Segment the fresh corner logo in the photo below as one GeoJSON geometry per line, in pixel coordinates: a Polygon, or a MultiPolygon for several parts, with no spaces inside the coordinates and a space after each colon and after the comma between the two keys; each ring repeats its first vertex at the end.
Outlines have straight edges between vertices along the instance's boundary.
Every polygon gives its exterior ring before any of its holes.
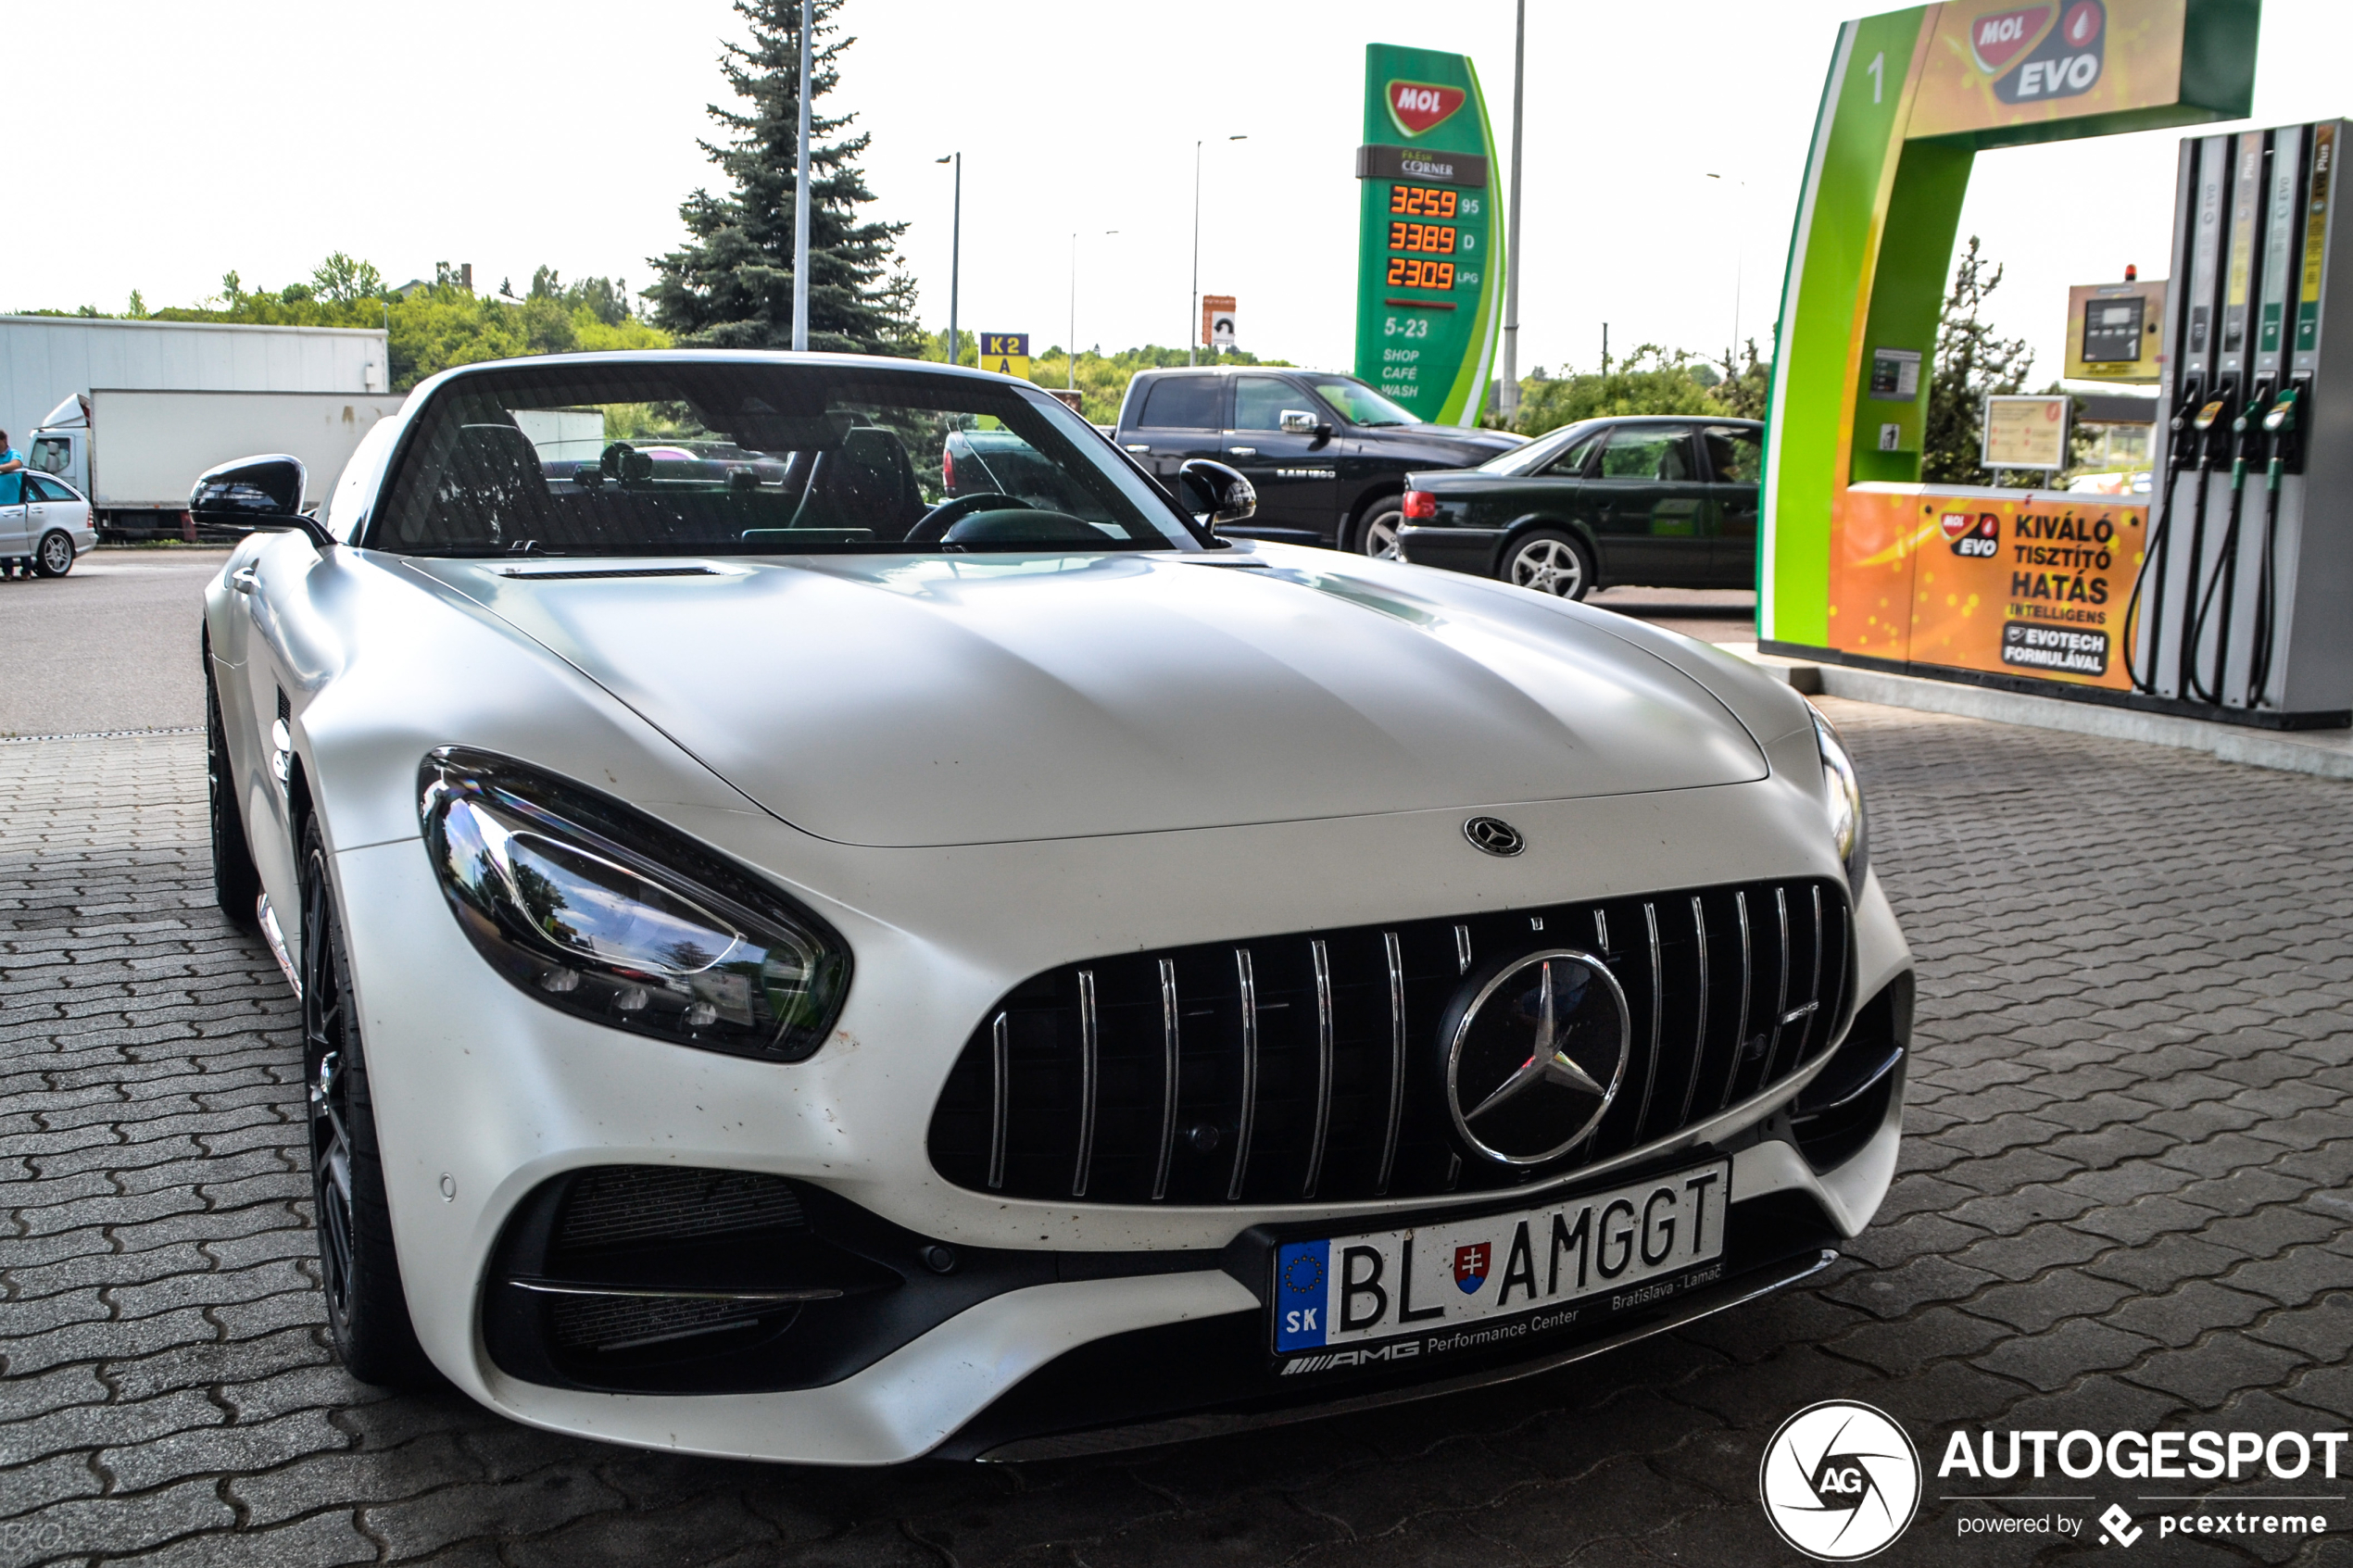
{"type": "Polygon", "coordinates": [[[1392,119],[1408,137],[1419,137],[1451,117],[1466,101],[1467,94],[1464,88],[1391,80],[1386,86],[1386,101],[1392,119]]]}
{"type": "Polygon", "coordinates": [[[1855,1401],[1829,1400],[1807,1407],[1785,1421],[1768,1443],[1759,1474],[1760,1498],[1769,1523],[1787,1544],[1806,1556],[1821,1562],[1844,1562],[1869,1558],[1894,1542],[1910,1523],[1921,1496],[1921,1463],[1902,1426],[1878,1409],[1855,1401]]]}
{"type": "Polygon", "coordinates": [[[1976,17],[1969,23],[1968,43],[1975,65],[1994,85],[1996,96],[2006,103],[2018,104],[2080,95],[2098,82],[2103,71],[2106,14],[2103,0],[2061,0],[2057,3],[2008,7],[1976,17]]]}

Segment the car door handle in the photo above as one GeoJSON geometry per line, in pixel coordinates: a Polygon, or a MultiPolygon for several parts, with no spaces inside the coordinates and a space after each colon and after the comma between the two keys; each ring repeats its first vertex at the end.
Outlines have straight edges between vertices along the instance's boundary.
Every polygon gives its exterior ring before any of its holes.
{"type": "Polygon", "coordinates": [[[1151,448],[1149,444],[1127,444],[1125,448],[1128,453],[1146,454],[1151,454],[1151,448]]]}
{"type": "Polygon", "coordinates": [[[1257,454],[1257,449],[1253,446],[1237,446],[1227,447],[1227,455],[1233,457],[1254,458],[1257,454]]]}
{"type": "Polygon", "coordinates": [[[231,575],[231,583],[233,589],[240,593],[249,595],[257,590],[257,573],[255,568],[247,567],[239,570],[231,575]]]}

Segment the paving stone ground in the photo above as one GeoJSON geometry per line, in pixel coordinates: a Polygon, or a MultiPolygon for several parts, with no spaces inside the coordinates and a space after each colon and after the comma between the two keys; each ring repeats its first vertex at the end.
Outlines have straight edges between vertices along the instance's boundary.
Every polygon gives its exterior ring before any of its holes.
{"type": "MultiPolygon", "coordinates": [[[[388,1398],[343,1375],[326,1348],[301,1160],[295,1011],[267,951],[209,908],[197,736],[0,744],[0,1568],[27,1563],[553,1565],[1403,1563],[1794,1563],[1769,1535],[1755,1497],[1759,1453],[1777,1424],[1811,1400],[1855,1396],[1894,1413],[1934,1461],[1953,1427],[2346,1429],[2353,1395],[2353,786],[2117,743],[1829,702],[1857,750],[1872,797],[1874,857],[1922,962],[1919,1021],[1903,1173],[1877,1223],[1822,1282],[1559,1374],[1385,1412],[1149,1453],[1015,1468],[920,1463],[880,1474],[791,1469],[635,1453],[518,1428],[452,1395],[388,1398]]],[[[1920,1518],[1881,1562],[2010,1564],[2099,1552],[2035,1537],[1959,1540],[1959,1504],[1931,1476],[1920,1518]]],[[[2124,1562],[2353,1563],[2353,1509],[2331,1501],[2324,1540],[2142,1538],[2124,1562]]],[[[2347,1481],[2285,1488],[2342,1497],[2347,1481]]]]}

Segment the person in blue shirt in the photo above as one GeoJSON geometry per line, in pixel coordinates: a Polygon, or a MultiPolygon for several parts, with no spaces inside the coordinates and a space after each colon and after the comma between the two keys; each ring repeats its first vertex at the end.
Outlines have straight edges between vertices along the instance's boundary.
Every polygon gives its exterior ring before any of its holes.
{"type": "MultiPolygon", "coordinates": [[[[9,443],[7,433],[0,430],[0,474],[19,473],[26,468],[23,458],[9,443]]],[[[0,580],[19,576],[30,577],[30,562],[22,558],[0,558],[0,580]]],[[[20,478],[14,486],[5,487],[17,489],[20,496],[22,482],[20,478]]]]}

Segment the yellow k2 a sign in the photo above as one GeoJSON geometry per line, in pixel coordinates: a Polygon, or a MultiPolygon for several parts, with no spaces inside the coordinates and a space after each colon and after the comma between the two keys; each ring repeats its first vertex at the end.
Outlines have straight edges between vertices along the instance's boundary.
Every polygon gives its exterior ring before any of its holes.
{"type": "Polygon", "coordinates": [[[1026,380],[1029,376],[1031,362],[1028,334],[984,332],[979,335],[979,369],[1026,380]]]}

